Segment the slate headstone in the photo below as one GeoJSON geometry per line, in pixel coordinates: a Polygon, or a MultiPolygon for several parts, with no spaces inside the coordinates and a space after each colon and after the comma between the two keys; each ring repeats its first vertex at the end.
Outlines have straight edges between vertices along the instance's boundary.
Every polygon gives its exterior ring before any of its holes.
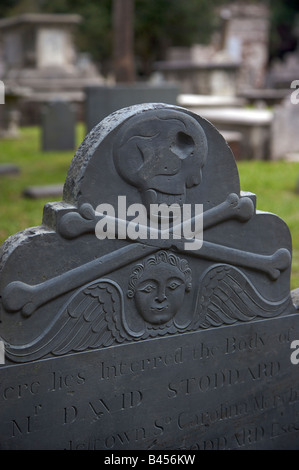
{"type": "Polygon", "coordinates": [[[86,127],[88,132],[92,130],[95,125],[113,112],[123,108],[138,104],[147,103],[159,103],[161,102],[176,105],[179,92],[177,84],[166,82],[157,84],[143,83],[139,83],[130,84],[102,85],[87,86],[85,90],[86,97],[85,106],[85,111],[86,127]]]}
{"type": "Polygon", "coordinates": [[[73,159],[65,182],[63,201],[45,204],[42,226],[28,229],[9,238],[1,248],[0,276],[1,314],[0,335],[5,345],[5,363],[0,368],[0,449],[136,450],[267,449],[298,449],[299,380],[297,366],[291,360],[293,340],[299,340],[299,319],[290,295],[291,239],[288,226],[275,215],[257,211],[255,194],[241,191],[235,159],[224,139],[208,121],[182,108],[160,104],[144,104],[117,111],[98,124],[85,139],[73,159]],[[173,212],[169,237],[162,237],[161,226],[165,221],[162,216],[154,232],[140,232],[142,225],[136,224],[142,208],[147,209],[145,223],[160,218],[155,203],[168,207],[171,203],[181,210],[190,208],[182,227],[173,212]],[[178,236],[189,223],[195,204],[203,204],[203,217],[196,215],[194,222],[202,220],[204,230],[201,248],[193,244],[198,241],[178,236]]]}
{"type": "Polygon", "coordinates": [[[20,169],[18,166],[11,164],[0,164],[0,176],[12,175],[16,175],[20,173],[20,169]]]}
{"type": "Polygon", "coordinates": [[[75,109],[73,104],[69,102],[61,100],[57,100],[45,104],[42,111],[42,150],[45,151],[74,150],[75,146],[75,136],[76,114],[75,109]]]}
{"type": "Polygon", "coordinates": [[[53,184],[55,185],[33,186],[26,187],[23,193],[24,196],[33,199],[45,198],[52,197],[50,198],[57,197],[58,198],[62,196],[63,192],[63,185],[57,184],[53,184]]]}

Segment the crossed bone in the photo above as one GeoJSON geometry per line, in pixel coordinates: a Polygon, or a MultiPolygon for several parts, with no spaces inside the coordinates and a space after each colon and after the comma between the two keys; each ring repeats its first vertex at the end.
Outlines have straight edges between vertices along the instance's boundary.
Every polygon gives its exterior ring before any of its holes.
{"type": "MultiPolygon", "coordinates": [[[[214,207],[205,211],[202,215],[203,219],[203,229],[206,229],[218,224],[226,220],[235,219],[245,222],[251,218],[254,212],[254,206],[252,200],[248,197],[239,198],[238,194],[231,193],[224,202],[214,207]]],[[[79,213],[74,212],[70,212],[64,215],[61,219],[58,226],[58,231],[63,238],[70,239],[76,238],[87,233],[94,233],[96,224],[104,215],[100,214],[97,215],[93,208],[90,204],[86,203],[79,208],[79,213]]],[[[115,219],[117,228],[120,219],[115,219]]],[[[191,222],[192,224],[194,221],[194,217],[191,222]]]]}
{"type": "MultiPolygon", "coordinates": [[[[6,311],[11,312],[21,311],[24,316],[29,316],[39,307],[50,301],[85,284],[114,271],[130,263],[149,255],[162,248],[170,248],[174,247],[179,251],[184,252],[188,251],[194,256],[214,261],[221,262],[265,272],[272,280],[276,280],[284,270],[288,268],[291,262],[291,253],[283,247],[271,255],[261,255],[224,246],[209,242],[203,241],[202,246],[199,250],[186,250],[184,246],[184,239],[178,240],[147,239],[138,241],[134,240],[134,245],[129,245],[44,282],[33,286],[16,280],[5,287],[2,296],[3,305],[6,311]]],[[[254,215],[254,206],[252,200],[248,197],[239,197],[235,194],[230,194],[224,202],[213,208],[203,212],[203,228],[206,229],[230,219],[236,219],[242,222],[248,221],[254,215]]],[[[85,204],[79,213],[67,213],[61,218],[58,230],[65,238],[74,238],[86,233],[94,232],[97,220],[98,220],[92,206],[85,204]]]]}

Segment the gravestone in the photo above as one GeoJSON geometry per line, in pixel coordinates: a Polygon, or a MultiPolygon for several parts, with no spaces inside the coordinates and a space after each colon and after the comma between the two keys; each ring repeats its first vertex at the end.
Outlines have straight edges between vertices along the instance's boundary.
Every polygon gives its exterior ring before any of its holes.
{"type": "Polygon", "coordinates": [[[257,4],[245,3],[241,1],[239,2],[229,2],[222,7],[220,11],[220,15],[222,22],[222,41],[224,48],[231,58],[240,62],[240,67],[238,85],[239,90],[260,88],[264,86],[267,68],[269,52],[269,34],[270,14],[268,6],[260,2],[257,4]]]}
{"type": "Polygon", "coordinates": [[[57,100],[44,105],[41,116],[42,140],[42,150],[45,151],[73,150],[75,147],[75,136],[76,116],[76,112],[73,104],[67,101],[57,100]]]}
{"type": "Polygon", "coordinates": [[[232,132],[237,132],[241,134],[242,138],[240,141],[240,159],[265,160],[270,159],[270,151],[271,129],[273,118],[273,111],[266,109],[252,109],[229,107],[218,108],[194,108],[192,110],[207,119],[221,131],[232,132]]]}
{"type": "Polygon", "coordinates": [[[87,132],[91,131],[95,125],[113,112],[123,108],[138,104],[158,102],[167,103],[173,105],[177,105],[178,87],[176,84],[166,82],[157,84],[137,82],[132,84],[124,83],[118,83],[114,85],[103,85],[87,86],[85,90],[86,99],[85,104],[85,117],[87,132]]]}
{"type": "Polygon", "coordinates": [[[7,175],[16,175],[20,173],[20,169],[18,166],[10,164],[0,164],[0,176],[7,175]]]}
{"type": "Polygon", "coordinates": [[[297,366],[291,362],[291,345],[299,336],[299,320],[290,296],[291,238],[287,225],[278,216],[256,210],[255,194],[241,191],[235,159],[224,139],[208,121],[182,108],[161,104],[143,104],[117,111],[98,124],[82,143],[71,164],[64,187],[63,201],[45,204],[42,226],[28,229],[9,238],[1,248],[0,277],[1,309],[1,335],[5,348],[5,363],[0,368],[0,449],[7,449],[172,450],[227,449],[298,449],[299,413],[299,383],[297,366]],[[164,225],[171,224],[166,238],[164,225]],[[173,213],[162,213],[171,205],[173,213]],[[203,225],[203,240],[198,236],[203,225]],[[195,224],[194,237],[190,228],[195,224]]]}
{"type": "Polygon", "coordinates": [[[275,107],[271,130],[271,159],[276,160],[286,158],[290,154],[299,152],[299,137],[298,133],[299,119],[299,104],[293,104],[289,96],[279,105],[275,107]]]}
{"type": "Polygon", "coordinates": [[[103,83],[103,79],[94,65],[89,61],[82,63],[82,57],[78,52],[75,42],[78,27],[83,18],[76,14],[54,14],[27,13],[7,18],[0,19],[0,32],[1,48],[3,59],[1,78],[4,82],[6,87],[22,89],[26,89],[26,96],[20,101],[18,109],[21,113],[21,125],[40,124],[40,112],[44,104],[61,97],[71,102],[76,106],[78,115],[82,118],[84,103],[84,88],[89,85],[97,85],[103,83]]]}
{"type": "Polygon", "coordinates": [[[50,198],[57,197],[58,198],[62,196],[63,192],[63,185],[61,184],[55,184],[51,185],[35,186],[30,186],[24,189],[23,194],[26,197],[33,199],[45,198],[52,197],[50,198]]]}

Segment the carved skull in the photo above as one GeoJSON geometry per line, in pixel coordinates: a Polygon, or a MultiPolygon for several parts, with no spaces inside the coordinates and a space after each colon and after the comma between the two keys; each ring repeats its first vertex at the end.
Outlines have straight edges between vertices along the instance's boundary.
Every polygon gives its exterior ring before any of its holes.
{"type": "Polygon", "coordinates": [[[138,188],[141,193],[142,201],[148,211],[151,204],[184,204],[186,195],[186,189],[199,184],[202,177],[202,168],[206,160],[208,149],[207,141],[204,131],[197,121],[186,113],[175,110],[158,109],[154,111],[149,111],[131,118],[120,128],[120,134],[114,149],[114,162],[119,175],[130,184],[138,188]]]}

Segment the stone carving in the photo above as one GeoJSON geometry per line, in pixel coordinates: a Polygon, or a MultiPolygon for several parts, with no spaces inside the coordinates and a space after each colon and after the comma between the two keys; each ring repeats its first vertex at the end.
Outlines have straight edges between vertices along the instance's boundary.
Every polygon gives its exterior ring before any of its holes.
{"type": "Polygon", "coordinates": [[[7,345],[6,350],[7,356],[13,360],[19,362],[31,361],[42,357],[51,352],[54,356],[58,356],[73,352],[83,351],[89,348],[94,349],[105,346],[110,346],[115,341],[121,343],[126,338],[124,329],[121,325],[121,313],[123,309],[123,301],[122,294],[118,285],[109,280],[103,280],[92,283],[81,289],[72,296],[70,300],[54,318],[51,325],[37,338],[35,342],[19,346],[13,346],[7,345]]]}
{"type": "Polygon", "coordinates": [[[245,322],[252,320],[258,317],[267,318],[278,316],[284,312],[289,305],[289,296],[277,302],[272,302],[262,297],[255,287],[241,271],[228,265],[214,265],[205,273],[199,284],[199,290],[196,308],[199,319],[199,324],[201,328],[216,327],[222,325],[232,325],[238,321],[245,322]]]}
{"type": "Polygon", "coordinates": [[[175,203],[182,205],[186,198],[186,189],[198,185],[202,178],[202,169],[206,161],[208,149],[207,139],[199,123],[190,116],[180,117],[177,112],[170,110],[159,110],[149,119],[146,115],[136,117],[124,124],[120,130],[120,134],[115,144],[114,153],[114,161],[118,172],[128,183],[137,187],[141,194],[142,201],[150,214],[150,204],[165,203],[169,205],[175,203]]]}
{"type": "MultiPolygon", "coordinates": [[[[3,337],[7,345],[7,356],[13,361],[29,361],[48,354],[59,355],[86,349],[108,346],[114,343],[183,332],[262,317],[281,315],[290,301],[286,278],[290,269],[291,253],[288,235],[283,247],[271,242],[264,248],[264,243],[255,241],[261,226],[267,231],[277,225],[284,234],[288,231],[279,219],[269,214],[256,214],[254,195],[240,193],[234,159],[225,143],[220,140],[216,153],[211,135],[217,140],[221,137],[208,122],[180,108],[162,105],[143,105],[116,113],[107,119],[87,137],[73,160],[65,185],[63,203],[46,206],[44,218],[45,233],[33,232],[32,250],[36,251],[34,241],[54,237],[54,253],[66,260],[77,251],[80,261],[73,266],[67,261],[68,268],[51,269],[52,274],[39,276],[39,282],[33,282],[25,275],[16,281],[2,275],[2,307],[3,337]],[[130,201],[143,203],[150,219],[152,204],[177,204],[180,208],[186,203],[203,203],[204,209],[202,216],[204,239],[200,249],[186,249],[185,239],[172,236],[164,240],[159,225],[156,238],[135,238],[128,232],[117,240],[97,240],[94,233],[96,225],[105,215],[96,211],[99,202],[116,202],[115,188],[111,193],[104,182],[109,176],[119,193],[127,196],[130,201]],[[115,311],[110,304],[111,320],[104,308],[99,291],[104,292],[104,286],[110,291],[115,311]],[[245,312],[232,308],[233,298],[244,306],[245,312]],[[254,286],[259,278],[264,279],[262,293],[254,286]],[[89,251],[86,260],[80,251],[88,242],[89,251]],[[223,289],[219,299],[212,287],[216,278],[218,294],[223,289]],[[94,313],[89,315],[89,303],[95,306],[94,313]],[[24,326],[25,333],[18,328],[20,321],[24,326]],[[129,289],[124,282],[125,276],[129,278],[129,289]],[[223,299],[225,295],[231,300],[228,304],[223,299]],[[64,339],[72,336],[76,338],[69,342],[64,339]],[[206,292],[212,292],[213,303],[206,292]],[[223,312],[219,302],[224,302],[225,307],[223,312]],[[275,289],[278,281],[283,288],[275,289]],[[273,295],[274,302],[266,300],[273,295]]],[[[23,251],[22,238],[4,245],[2,271],[9,262],[9,252],[23,251]]],[[[120,219],[116,216],[114,220],[117,227],[120,219]]],[[[181,230],[186,221],[180,221],[181,230]]],[[[38,271],[43,272],[43,267],[39,266],[38,271]]]]}
{"type": "MultiPolygon", "coordinates": [[[[35,360],[50,354],[57,356],[110,346],[116,344],[169,334],[180,333],[199,329],[233,324],[238,321],[247,322],[258,317],[267,318],[278,316],[284,312],[289,305],[289,296],[277,302],[271,302],[263,298],[242,272],[227,265],[213,265],[203,276],[199,283],[198,295],[194,299],[196,303],[190,313],[182,312],[185,294],[192,290],[192,272],[186,260],[165,251],[159,251],[134,267],[128,282],[127,298],[134,299],[141,322],[137,320],[136,314],[127,313],[132,310],[125,307],[123,292],[117,283],[108,279],[100,279],[91,283],[76,291],[54,318],[50,325],[35,341],[18,346],[7,345],[6,352],[8,358],[17,362],[25,362],[35,360]],[[182,315],[176,316],[180,310],[182,315]]],[[[24,316],[29,316],[29,312],[25,309],[24,316]]]]}
{"type": "MultiPolygon", "coordinates": [[[[174,255],[161,251],[135,266],[129,280],[129,285],[127,294],[128,298],[135,298],[136,307],[142,321],[142,326],[137,332],[136,328],[136,316],[129,316],[124,305],[124,297],[120,286],[115,282],[108,279],[100,279],[92,282],[75,292],[54,318],[49,326],[35,341],[18,346],[7,345],[6,350],[7,357],[18,362],[25,362],[38,359],[50,353],[57,357],[68,353],[110,346],[114,343],[143,339],[161,334],[173,333],[186,330],[186,326],[175,322],[175,316],[183,304],[185,292],[191,291],[192,278],[191,271],[186,261],[174,255]]],[[[25,310],[24,317],[29,316],[29,312],[25,310]]]]}
{"type": "Polygon", "coordinates": [[[299,339],[298,312],[290,295],[291,239],[287,225],[277,216],[257,210],[255,194],[241,192],[236,164],[230,149],[216,129],[207,121],[181,108],[160,104],[146,104],[121,110],[106,118],[87,136],[73,159],[64,186],[63,201],[45,204],[42,226],[28,229],[9,238],[0,249],[0,337],[5,347],[5,364],[0,365],[0,449],[96,449],[109,451],[139,449],[298,449],[296,414],[299,392],[297,371],[290,359],[292,341],[299,339]],[[169,213],[169,232],[164,227],[164,216],[152,202],[178,206],[182,213],[169,213]],[[203,226],[203,242],[197,246],[185,227],[200,227],[203,226]],[[184,212],[184,207],[194,208],[201,203],[203,211],[184,212]],[[138,218],[137,211],[145,208],[145,218],[138,218]],[[98,238],[98,226],[107,228],[98,238]]]}
{"type": "Polygon", "coordinates": [[[192,274],[187,262],[172,254],[165,252],[160,252],[146,260],[144,264],[140,264],[135,267],[129,281],[129,288],[127,294],[129,298],[135,297],[136,306],[141,317],[148,323],[155,325],[164,325],[174,318],[183,303],[185,292],[191,291],[192,281],[192,274]]]}
{"type": "MultiPolygon", "coordinates": [[[[213,208],[206,211],[203,215],[203,227],[206,229],[223,221],[235,219],[245,222],[251,218],[254,212],[254,207],[251,199],[247,197],[240,198],[237,194],[231,193],[224,202],[213,208]]],[[[99,215],[89,203],[83,203],[78,212],[69,212],[60,219],[59,228],[60,235],[67,239],[72,239],[77,237],[86,233],[94,233],[97,222],[103,217],[103,215],[99,215]]],[[[118,218],[115,221],[116,226],[118,226],[118,218]]]]}

